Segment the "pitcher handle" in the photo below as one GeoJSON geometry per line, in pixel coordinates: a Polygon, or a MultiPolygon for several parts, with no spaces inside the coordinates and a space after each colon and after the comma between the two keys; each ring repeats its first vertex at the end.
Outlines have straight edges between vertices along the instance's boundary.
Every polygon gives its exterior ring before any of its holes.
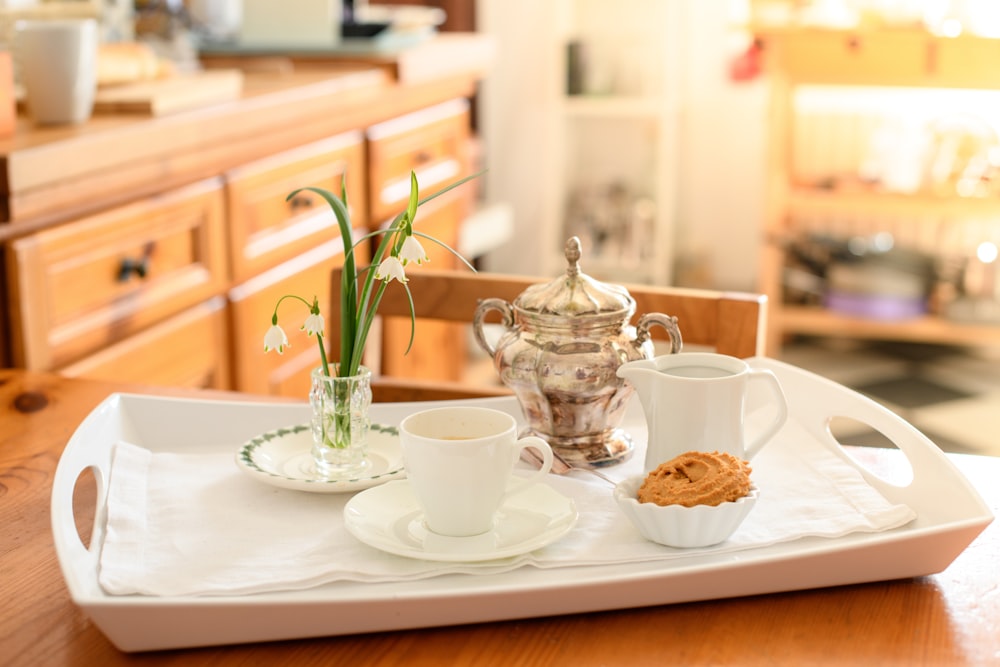
{"type": "Polygon", "coordinates": [[[475,339],[482,349],[492,357],[496,356],[496,349],[486,338],[483,331],[483,326],[486,314],[491,310],[495,310],[501,313],[503,326],[508,330],[514,326],[514,316],[512,306],[505,300],[498,298],[489,298],[480,301],[474,314],[472,325],[475,339]]]}
{"type": "Polygon", "coordinates": [[[653,326],[660,326],[666,331],[670,340],[670,354],[674,354],[680,352],[682,345],[682,338],[677,319],[675,316],[670,316],[660,313],[646,313],[639,318],[636,329],[637,332],[635,342],[636,346],[640,346],[650,339],[649,329],[653,326]]]}
{"type": "Polygon", "coordinates": [[[748,380],[766,383],[774,395],[774,405],[777,411],[770,424],[752,441],[745,446],[745,457],[750,460],[770,439],[774,437],[787,420],[788,414],[787,402],[782,389],[774,373],[767,369],[751,369],[748,380]]]}

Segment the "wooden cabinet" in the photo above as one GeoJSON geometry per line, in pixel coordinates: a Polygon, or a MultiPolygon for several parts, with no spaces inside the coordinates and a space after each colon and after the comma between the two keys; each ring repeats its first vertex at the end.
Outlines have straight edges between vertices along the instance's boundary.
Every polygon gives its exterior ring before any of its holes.
{"type": "Polygon", "coordinates": [[[332,230],[337,230],[337,222],[327,203],[317,193],[305,191],[286,201],[287,195],[299,188],[314,187],[325,189],[339,195],[345,176],[352,221],[361,226],[366,224],[366,210],[363,136],[360,131],[351,131],[241,166],[228,172],[226,178],[232,273],[234,281],[239,282],[291,258],[331,238],[332,230]]]}
{"type": "MultiPolygon", "coordinates": [[[[279,323],[288,335],[289,345],[282,354],[264,353],[263,342],[278,300],[284,295],[293,294],[308,299],[317,298],[324,309],[331,302],[330,271],[343,262],[343,248],[338,234],[334,239],[326,242],[292,260],[266,271],[229,291],[229,298],[231,311],[234,387],[237,391],[304,398],[308,395],[311,370],[321,364],[316,338],[308,336],[299,328],[309,314],[307,306],[298,300],[286,299],[279,310],[279,323]]],[[[327,342],[327,351],[332,346],[327,342]]]]}
{"type": "Polygon", "coordinates": [[[406,208],[410,191],[410,172],[414,171],[418,180],[421,198],[438,191],[469,173],[469,136],[470,132],[469,105],[465,99],[456,99],[373,126],[366,131],[369,172],[370,211],[373,225],[381,225],[406,208]]]}
{"type": "MultiPolygon", "coordinates": [[[[417,173],[423,197],[468,174],[469,96],[482,74],[477,63],[443,74],[436,70],[417,81],[393,80],[383,65],[341,65],[308,61],[289,75],[246,72],[244,95],[234,102],[160,116],[106,114],[72,131],[19,124],[18,132],[0,152],[0,268],[7,278],[0,299],[0,363],[73,375],[159,384],[210,387],[305,398],[311,370],[320,363],[316,342],[299,331],[308,307],[285,301],[279,318],[292,343],[283,355],[263,353],[263,339],[278,299],[287,294],[318,298],[325,313],[331,305],[330,271],[344,260],[337,219],[320,195],[307,191],[287,201],[290,192],[310,185],[339,194],[345,175],[355,240],[387,221],[407,205],[411,169],[417,173]]],[[[420,212],[420,227],[455,246],[472,188],[434,200],[420,212]]],[[[356,258],[362,265],[370,260],[369,244],[363,243],[356,258]]],[[[444,349],[429,332],[417,344],[444,349]]],[[[438,267],[452,260],[428,246],[438,267]]]]}
{"type": "Polygon", "coordinates": [[[212,179],[87,217],[15,241],[7,246],[8,296],[11,306],[14,363],[29,369],[59,369],[223,292],[227,284],[224,207],[220,179],[212,179]]]}
{"type": "MultiPolygon", "coordinates": [[[[6,246],[16,364],[35,369],[60,369],[71,375],[177,385],[228,388],[253,393],[303,397],[308,393],[310,371],[319,364],[318,347],[298,328],[309,312],[301,302],[285,300],[278,317],[291,342],[284,355],[263,354],[263,339],[278,299],[287,294],[318,299],[324,311],[332,305],[329,271],[344,260],[337,219],[320,195],[307,191],[286,202],[289,192],[310,185],[339,194],[345,174],[352,220],[357,239],[371,228],[369,206],[386,223],[407,205],[410,169],[417,173],[423,198],[468,174],[469,109],[465,100],[454,100],[362,130],[349,131],[230,169],[221,177],[121,206],[18,239],[6,246]],[[375,161],[368,170],[366,152],[375,161]]],[[[409,321],[384,326],[384,373],[450,379],[455,375],[446,358],[465,349],[466,332],[452,324],[422,323],[414,350],[404,355],[409,338],[409,321]]],[[[450,192],[420,207],[417,228],[456,248],[459,230],[470,209],[471,187],[450,192]]],[[[456,267],[455,257],[427,240],[423,243],[435,267],[456,267]]],[[[371,255],[366,243],[356,259],[363,264],[371,255]]]]}
{"type": "MultiPolygon", "coordinates": [[[[818,178],[801,165],[811,153],[798,145],[806,136],[840,156],[846,152],[844,136],[804,131],[802,92],[848,92],[870,101],[880,114],[876,123],[854,123],[847,138],[855,141],[858,128],[881,129],[883,141],[891,120],[910,129],[939,106],[922,109],[920,101],[895,105],[887,112],[881,104],[892,96],[939,101],[948,95],[967,102],[972,88],[991,89],[1000,85],[1000,74],[994,64],[1000,52],[1000,40],[968,36],[945,40],[918,28],[842,30],[788,27],[759,29],[757,33],[764,46],[773,99],[769,122],[768,194],[759,286],[769,297],[768,354],[776,355],[786,335],[797,334],[974,345],[1000,345],[1000,327],[988,321],[965,321],[944,315],[950,285],[945,286],[943,298],[928,297],[928,314],[899,317],[863,316],[829,308],[825,302],[808,303],[789,300],[790,248],[804,234],[865,238],[884,232],[934,257],[941,266],[966,260],[945,246],[949,237],[969,236],[971,244],[963,253],[973,255],[976,242],[1000,234],[995,220],[1000,212],[1000,199],[995,192],[969,195],[945,182],[894,189],[856,172],[848,177],[818,178]],[[978,232],[963,232],[965,224],[978,225],[978,232]]],[[[919,165],[927,153],[919,150],[929,133],[900,140],[891,155],[908,157],[904,164],[919,165]]],[[[966,103],[966,118],[989,112],[986,107],[966,103]]],[[[839,99],[835,106],[814,115],[832,118],[844,105],[839,99]]]]}
{"type": "MultiPolygon", "coordinates": [[[[372,127],[367,131],[370,187],[370,205],[373,225],[384,225],[406,207],[409,195],[411,170],[417,175],[421,200],[469,174],[469,110],[467,101],[459,98],[372,127]]],[[[410,350],[411,323],[408,318],[385,318],[382,327],[381,355],[370,355],[369,363],[382,373],[396,377],[412,377],[430,380],[459,380],[466,356],[468,327],[449,323],[423,321],[419,323],[410,350]]],[[[452,248],[457,248],[460,228],[464,219],[470,214],[473,189],[467,184],[436,198],[420,207],[415,228],[434,237],[452,248]]],[[[425,239],[420,240],[434,268],[458,268],[458,260],[449,251],[425,239]]],[[[407,270],[420,271],[419,267],[410,266],[407,270]]],[[[399,285],[390,285],[388,289],[401,289],[399,285]]]]}
{"type": "MultiPolygon", "coordinates": [[[[303,192],[286,202],[288,194],[307,185],[322,188],[339,195],[345,174],[351,220],[360,235],[367,229],[366,183],[363,136],[360,131],[351,131],[237,168],[227,174],[227,198],[230,204],[230,246],[233,258],[233,280],[236,285],[229,292],[232,319],[233,383],[236,390],[265,394],[306,397],[310,386],[309,373],[320,361],[317,343],[298,329],[309,313],[307,307],[298,300],[285,299],[278,314],[291,344],[283,355],[263,353],[263,338],[278,300],[285,295],[296,295],[304,299],[318,298],[324,314],[331,303],[329,272],[343,261],[343,246],[337,221],[327,202],[318,193],[303,192]]],[[[356,260],[367,261],[367,246],[356,260]]]]}
{"type": "Polygon", "coordinates": [[[91,355],[83,360],[60,369],[61,374],[70,376],[158,385],[222,389],[230,388],[229,365],[229,338],[225,298],[215,297],[91,355]]]}

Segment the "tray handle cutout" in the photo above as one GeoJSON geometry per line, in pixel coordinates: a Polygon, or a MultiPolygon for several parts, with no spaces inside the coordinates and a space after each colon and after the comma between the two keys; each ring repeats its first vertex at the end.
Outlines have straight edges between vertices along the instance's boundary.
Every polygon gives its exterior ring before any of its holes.
{"type": "Polygon", "coordinates": [[[50,510],[54,544],[70,591],[76,596],[85,582],[93,581],[93,572],[97,570],[100,548],[103,543],[106,521],[106,500],[111,463],[112,446],[87,445],[102,432],[107,436],[107,423],[114,420],[114,408],[120,397],[116,394],[109,397],[84,420],[67,445],[57,467],[53,482],[50,510]],[[95,501],[94,518],[88,546],[84,544],[78,530],[74,502],[78,481],[81,477],[91,475],[93,479],[95,501]]]}
{"type": "Polygon", "coordinates": [[[819,441],[861,472],[867,481],[892,501],[899,503],[904,495],[903,490],[935,496],[958,484],[976,499],[978,495],[958,469],[932,441],[906,420],[877,402],[827,378],[776,360],[765,358],[753,358],[752,364],[772,369],[778,376],[789,403],[789,412],[819,441]],[[848,418],[865,425],[881,434],[905,455],[912,472],[912,479],[906,486],[892,483],[849,454],[830,431],[830,421],[836,417],[848,418]]]}
{"type": "Polygon", "coordinates": [[[97,480],[99,473],[94,467],[87,467],[82,470],[75,481],[72,502],[72,508],[77,536],[84,547],[89,550],[94,538],[94,522],[97,512],[97,480]]]}
{"type": "Polygon", "coordinates": [[[892,440],[873,427],[852,417],[839,415],[831,417],[827,420],[827,427],[833,437],[849,457],[875,475],[889,483],[902,487],[908,486],[913,481],[913,471],[908,459],[904,458],[905,466],[889,465],[885,457],[880,455],[883,450],[899,450],[892,440]]]}

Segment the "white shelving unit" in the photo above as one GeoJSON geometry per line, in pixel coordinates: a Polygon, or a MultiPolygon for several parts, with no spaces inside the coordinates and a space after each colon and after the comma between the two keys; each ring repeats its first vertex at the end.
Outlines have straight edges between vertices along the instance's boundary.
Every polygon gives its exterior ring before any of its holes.
{"type": "Polygon", "coordinates": [[[550,119],[546,150],[552,157],[553,172],[542,201],[543,227],[538,233],[545,250],[545,274],[556,274],[564,268],[563,243],[572,235],[580,236],[583,247],[582,270],[598,279],[666,285],[673,279],[674,241],[677,212],[677,166],[684,0],[559,0],[552,45],[559,52],[550,59],[559,75],[551,77],[550,119]],[[568,94],[569,43],[580,44],[583,52],[579,93],[568,94]]]}

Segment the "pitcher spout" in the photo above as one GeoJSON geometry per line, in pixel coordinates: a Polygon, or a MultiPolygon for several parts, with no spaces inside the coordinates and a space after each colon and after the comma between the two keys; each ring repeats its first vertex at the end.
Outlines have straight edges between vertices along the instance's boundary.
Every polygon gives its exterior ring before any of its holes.
{"type": "Polygon", "coordinates": [[[653,384],[660,373],[655,359],[642,359],[628,362],[618,367],[616,372],[618,376],[630,382],[633,386],[644,410],[648,410],[653,392],[653,384]]]}

